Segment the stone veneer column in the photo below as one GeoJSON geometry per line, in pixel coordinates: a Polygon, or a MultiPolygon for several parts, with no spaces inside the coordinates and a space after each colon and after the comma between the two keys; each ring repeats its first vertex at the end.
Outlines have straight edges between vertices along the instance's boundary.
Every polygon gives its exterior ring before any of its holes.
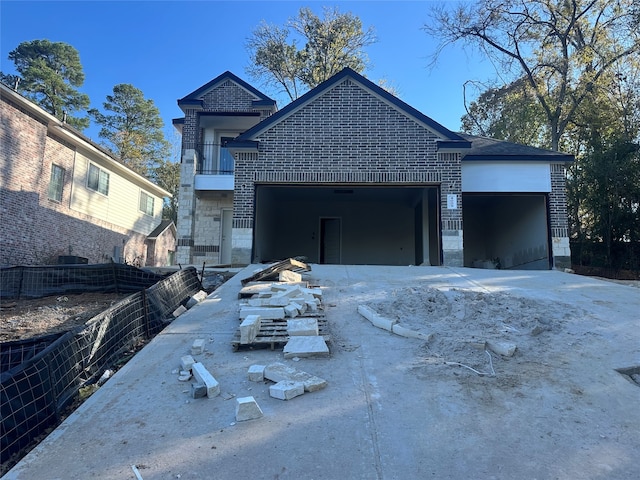
{"type": "Polygon", "coordinates": [[[183,156],[181,165],[179,195],[177,231],[177,243],[176,262],[180,264],[192,264],[193,235],[194,226],[195,192],[194,186],[195,176],[196,154],[195,149],[186,149],[183,156]]]}

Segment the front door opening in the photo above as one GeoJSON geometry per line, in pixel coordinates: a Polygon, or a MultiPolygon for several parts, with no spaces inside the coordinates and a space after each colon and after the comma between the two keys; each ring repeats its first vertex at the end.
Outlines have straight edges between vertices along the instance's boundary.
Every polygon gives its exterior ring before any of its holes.
{"type": "Polygon", "coordinates": [[[320,218],[319,238],[320,264],[341,264],[341,218],[320,218]]]}

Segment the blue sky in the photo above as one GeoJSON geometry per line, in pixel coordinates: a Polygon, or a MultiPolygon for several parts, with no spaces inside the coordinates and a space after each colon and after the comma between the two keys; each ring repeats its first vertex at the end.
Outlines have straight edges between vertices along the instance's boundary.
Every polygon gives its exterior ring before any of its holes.
{"type": "MultiPolygon", "coordinates": [[[[304,5],[321,14],[323,6],[338,6],[341,12],[350,12],[360,17],[365,27],[374,26],[378,42],[366,49],[373,67],[364,74],[373,81],[383,78],[398,90],[400,98],[451,130],[459,131],[460,117],[464,114],[463,85],[466,80],[487,80],[494,75],[489,64],[457,47],[447,49],[434,68],[429,68],[429,59],[437,44],[420,29],[428,20],[429,1],[352,1],[348,2],[286,1],[45,1],[41,2],[0,0],[0,63],[3,73],[15,73],[13,63],[6,57],[20,42],[41,39],[68,43],[78,50],[85,74],[85,84],[79,89],[90,96],[91,106],[99,109],[116,84],[129,83],[139,89],[159,107],[168,135],[172,135],[171,120],[183,115],[175,102],[228,69],[277,100],[281,109],[287,100],[253,81],[245,72],[249,59],[245,44],[253,29],[263,20],[281,26],[304,5]]],[[[98,142],[98,128],[94,124],[84,132],[98,142]]]]}

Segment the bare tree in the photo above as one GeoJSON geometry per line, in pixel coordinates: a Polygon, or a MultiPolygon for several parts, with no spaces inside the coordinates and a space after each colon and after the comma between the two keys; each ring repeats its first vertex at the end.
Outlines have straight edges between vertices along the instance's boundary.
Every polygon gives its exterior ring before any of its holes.
{"type": "Polygon", "coordinates": [[[598,90],[602,81],[621,60],[638,61],[640,41],[637,0],[480,0],[473,3],[464,3],[452,9],[446,6],[438,6],[431,9],[431,22],[424,26],[425,32],[441,40],[433,59],[435,60],[449,44],[459,43],[476,48],[493,61],[499,73],[511,75],[512,79],[523,78],[528,82],[545,115],[552,149],[557,151],[562,135],[582,104],[598,90]]]}

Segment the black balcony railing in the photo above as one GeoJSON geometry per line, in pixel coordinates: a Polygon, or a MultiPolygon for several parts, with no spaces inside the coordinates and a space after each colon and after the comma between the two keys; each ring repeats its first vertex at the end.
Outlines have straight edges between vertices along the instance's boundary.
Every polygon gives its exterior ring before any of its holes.
{"type": "Polygon", "coordinates": [[[198,155],[196,174],[213,175],[233,175],[234,171],[234,161],[233,157],[227,148],[217,143],[202,143],[196,145],[197,157],[198,155]]]}

